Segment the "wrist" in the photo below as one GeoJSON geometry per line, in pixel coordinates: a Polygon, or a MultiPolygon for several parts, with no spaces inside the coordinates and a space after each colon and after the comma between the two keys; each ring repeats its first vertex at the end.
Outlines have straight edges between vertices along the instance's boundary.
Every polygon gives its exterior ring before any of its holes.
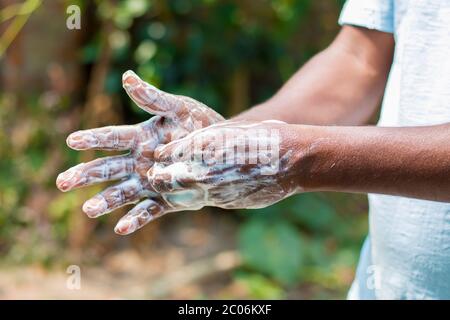
{"type": "Polygon", "coordinates": [[[327,191],[334,189],[335,180],[342,174],[335,169],[336,165],[339,161],[339,155],[344,147],[341,140],[334,127],[302,125],[287,125],[287,129],[283,136],[283,147],[286,154],[290,153],[289,159],[287,165],[287,173],[284,175],[290,184],[294,184],[300,191],[305,192],[327,191]]]}

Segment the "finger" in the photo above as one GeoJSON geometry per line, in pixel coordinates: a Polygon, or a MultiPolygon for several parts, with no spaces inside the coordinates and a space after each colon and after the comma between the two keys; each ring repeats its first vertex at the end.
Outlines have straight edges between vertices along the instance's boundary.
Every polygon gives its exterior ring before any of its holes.
{"type": "Polygon", "coordinates": [[[100,150],[129,150],[134,148],[138,137],[141,132],[141,129],[139,125],[126,125],[124,126],[111,126],[94,129],[77,131],[69,135],[67,139],[67,145],[71,148],[77,150],[99,149],[100,150]]]}
{"type": "Polygon", "coordinates": [[[153,190],[159,193],[170,193],[183,190],[192,189],[201,189],[206,187],[208,189],[218,186],[224,187],[239,183],[251,185],[255,178],[253,174],[242,172],[233,164],[222,164],[219,166],[210,166],[197,162],[179,162],[165,166],[161,164],[155,164],[147,172],[147,178],[153,190]]]}
{"type": "Polygon", "coordinates": [[[154,160],[158,162],[165,163],[172,163],[181,161],[189,159],[194,148],[190,148],[191,145],[187,138],[181,138],[181,139],[173,141],[167,144],[158,146],[154,151],[154,160]]]}
{"type": "Polygon", "coordinates": [[[154,220],[171,211],[170,207],[166,205],[162,199],[157,200],[155,199],[148,199],[143,201],[138,204],[132,209],[123,217],[119,221],[114,229],[115,233],[122,235],[126,235],[132,233],[141,228],[145,225],[154,220]]]}
{"type": "Polygon", "coordinates": [[[149,170],[147,174],[149,183],[152,189],[162,195],[168,203],[176,207],[180,206],[184,208],[203,206],[205,198],[205,192],[207,193],[210,186],[213,186],[213,179],[208,178],[209,167],[196,163],[193,164],[189,163],[179,162],[168,166],[162,166],[158,164],[153,165],[149,170]]]}
{"type": "Polygon", "coordinates": [[[179,115],[186,113],[186,108],[184,100],[181,96],[173,95],[162,91],[140,79],[133,71],[129,70],[124,73],[122,78],[123,86],[130,98],[142,109],[152,114],[173,118],[179,115]]]}
{"type": "Polygon", "coordinates": [[[135,168],[135,161],[133,157],[127,156],[119,156],[100,158],[87,163],[83,163],[71,168],[64,172],[58,175],[56,182],[57,187],[62,191],[66,192],[72,189],[95,184],[101,182],[121,179],[133,173],[135,168]]]}
{"type": "Polygon", "coordinates": [[[215,159],[220,160],[220,156],[222,156],[223,142],[224,144],[222,133],[215,130],[203,131],[208,129],[204,129],[198,130],[184,137],[156,147],[153,154],[155,161],[163,163],[171,163],[183,161],[189,161],[194,160],[199,162],[204,161],[209,162],[215,159]]]}
{"type": "Polygon", "coordinates": [[[196,169],[194,173],[191,166],[189,163],[179,162],[166,166],[161,165],[157,164],[154,164],[153,167],[148,170],[147,175],[148,180],[151,186],[156,192],[161,193],[171,192],[184,189],[189,188],[196,182],[197,176],[200,174],[196,169]]]}
{"type": "Polygon", "coordinates": [[[89,217],[94,218],[105,214],[127,204],[136,203],[141,198],[145,196],[145,192],[141,183],[137,178],[132,178],[111,187],[109,187],[84,203],[83,210],[89,217]]]}

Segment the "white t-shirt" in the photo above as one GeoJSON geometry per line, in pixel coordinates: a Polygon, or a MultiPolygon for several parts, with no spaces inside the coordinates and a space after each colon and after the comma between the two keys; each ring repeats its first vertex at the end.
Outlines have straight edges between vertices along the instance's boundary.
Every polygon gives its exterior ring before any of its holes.
{"type": "MultiPolygon", "coordinates": [[[[379,126],[413,126],[430,125],[450,122],[450,0],[347,0],[338,23],[360,26],[394,34],[396,43],[394,59],[383,101],[379,126]]],[[[392,196],[369,194],[369,236],[364,244],[354,282],[350,290],[348,299],[450,299],[450,204],[392,196]]]]}

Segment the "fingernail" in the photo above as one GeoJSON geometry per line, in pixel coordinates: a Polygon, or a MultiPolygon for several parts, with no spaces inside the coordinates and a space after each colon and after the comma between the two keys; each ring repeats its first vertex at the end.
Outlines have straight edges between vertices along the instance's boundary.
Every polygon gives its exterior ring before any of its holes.
{"type": "Polygon", "coordinates": [[[73,185],[77,183],[76,175],[77,173],[77,168],[76,170],[75,167],[64,172],[59,174],[56,180],[56,184],[58,188],[59,189],[64,192],[69,191],[73,185]]]}
{"type": "Polygon", "coordinates": [[[67,141],[67,145],[75,149],[85,149],[94,147],[98,145],[98,140],[92,132],[88,131],[77,131],[68,136],[67,141]]]}
{"type": "Polygon", "coordinates": [[[84,203],[82,210],[91,218],[94,218],[99,216],[105,213],[108,207],[107,203],[103,196],[99,195],[97,195],[84,203]]]}
{"type": "Polygon", "coordinates": [[[166,151],[166,150],[165,146],[161,145],[159,145],[154,151],[154,158],[156,161],[163,162],[169,162],[171,157],[171,153],[166,151]]]}
{"type": "Polygon", "coordinates": [[[139,82],[140,79],[133,71],[129,70],[123,74],[122,79],[123,85],[128,87],[132,87],[136,86],[139,82]]]}
{"type": "Polygon", "coordinates": [[[121,220],[119,221],[114,229],[114,231],[118,234],[122,235],[126,235],[131,233],[135,231],[137,228],[136,223],[136,219],[132,219],[132,221],[126,220],[121,220]]]}
{"type": "Polygon", "coordinates": [[[126,235],[134,232],[142,227],[152,220],[153,220],[154,216],[149,212],[160,212],[159,208],[155,204],[145,209],[137,209],[135,208],[130,211],[129,215],[123,218],[119,221],[114,229],[115,233],[122,235],[126,235]],[[134,213],[130,215],[131,212],[134,213]]]}

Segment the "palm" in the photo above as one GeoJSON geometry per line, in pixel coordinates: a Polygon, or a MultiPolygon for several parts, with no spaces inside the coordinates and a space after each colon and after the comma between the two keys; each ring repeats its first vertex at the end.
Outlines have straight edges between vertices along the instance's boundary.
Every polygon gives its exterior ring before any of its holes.
{"type": "Polygon", "coordinates": [[[119,222],[116,228],[116,232],[126,234],[136,230],[164,212],[170,211],[168,205],[150,185],[147,176],[147,172],[153,165],[153,152],[158,145],[163,145],[180,138],[195,130],[223,120],[221,116],[203,104],[191,98],[169,94],[159,90],[143,81],[132,72],[128,70],[123,77],[123,85],[128,94],[138,106],[155,116],[144,122],[136,125],[118,126],[113,126],[75,132],[68,137],[67,144],[75,150],[86,150],[90,149],[131,151],[129,154],[98,159],[87,163],[80,164],[59,175],[56,182],[59,189],[65,191],[106,181],[121,180],[118,184],[107,188],[89,200],[83,205],[83,209],[89,217],[95,217],[105,214],[127,204],[135,203],[144,198],[148,198],[139,203],[125,216],[119,222]]]}

